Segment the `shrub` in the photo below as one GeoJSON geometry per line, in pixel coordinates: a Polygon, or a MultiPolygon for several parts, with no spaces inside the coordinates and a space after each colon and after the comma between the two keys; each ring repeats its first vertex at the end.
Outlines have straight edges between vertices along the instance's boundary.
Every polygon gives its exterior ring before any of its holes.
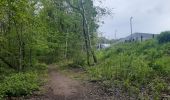
{"type": "Polygon", "coordinates": [[[32,92],[39,89],[39,82],[37,74],[33,73],[19,73],[17,74],[11,75],[10,77],[6,77],[2,83],[0,85],[0,98],[6,96],[19,96],[32,94],[32,92]]]}
{"type": "Polygon", "coordinates": [[[35,66],[36,69],[39,70],[46,70],[47,69],[47,65],[44,63],[37,63],[35,66]]]}
{"type": "Polygon", "coordinates": [[[157,73],[161,75],[161,76],[170,77],[170,65],[169,60],[170,62],[170,57],[169,56],[165,56],[156,60],[153,68],[156,72],[157,70],[157,73]]]}
{"type": "Polygon", "coordinates": [[[77,56],[73,57],[73,66],[71,67],[80,67],[81,65],[81,67],[85,65],[86,63],[86,58],[82,56],[84,55],[75,55],[77,56]]]}
{"type": "Polygon", "coordinates": [[[102,56],[98,56],[100,57],[100,63],[95,66],[97,67],[88,68],[88,70],[87,70],[90,75],[90,79],[93,80],[97,81],[103,85],[110,89],[118,88],[120,91],[128,93],[129,96],[135,96],[141,98],[148,98],[159,99],[161,98],[161,94],[166,92],[169,93],[169,89],[165,89],[168,87],[168,81],[170,78],[170,65],[169,61],[170,59],[169,55],[170,49],[169,43],[165,43],[164,45],[160,45],[155,39],[151,40],[145,41],[141,43],[129,43],[114,45],[115,46],[106,51],[102,51],[102,56]]]}
{"type": "Polygon", "coordinates": [[[162,47],[160,48],[165,55],[170,55],[170,43],[165,43],[167,44],[162,45],[162,47]]]}
{"type": "Polygon", "coordinates": [[[167,90],[168,85],[164,80],[159,77],[157,77],[151,81],[148,85],[150,89],[150,91],[151,91],[153,95],[152,95],[154,99],[155,100],[159,100],[160,98],[161,91],[162,92],[166,90],[167,90]]]}
{"type": "Polygon", "coordinates": [[[158,37],[159,44],[160,43],[165,43],[170,42],[170,31],[164,31],[166,32],[162,32],[158,37]]]}
{"type": "Polygon", "coordinates": [[[11,74],[11,73],[15,73],[16,71],[14,69],[10,69],[7,67],[0,67],[0,80],[3,80],[5,76],[7,76],[11,74]]]}

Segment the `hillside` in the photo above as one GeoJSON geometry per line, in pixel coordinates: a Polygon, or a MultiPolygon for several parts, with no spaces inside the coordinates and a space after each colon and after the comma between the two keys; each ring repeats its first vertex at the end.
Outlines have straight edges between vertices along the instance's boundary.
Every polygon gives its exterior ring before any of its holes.
{"type": "Polygon", "coordinates": [[[90,75],[92,81],[94,81],[98,82],[106,87],[107,89],[115,94],[120,95],[124,94],[125,95],[131,98],[140,99],[159,99],[167,96],[170,92],[170,84],[169,86],[170,80],[170,61],[169,63],[170,57],[170,43],[160,44],[155,40],[150,40],[140,43],[125,43],[114,45],[113,47],[98,53],[98,57],[100,58],[100,63],[94,67],[88,69],[88,71],[90,75]]]}

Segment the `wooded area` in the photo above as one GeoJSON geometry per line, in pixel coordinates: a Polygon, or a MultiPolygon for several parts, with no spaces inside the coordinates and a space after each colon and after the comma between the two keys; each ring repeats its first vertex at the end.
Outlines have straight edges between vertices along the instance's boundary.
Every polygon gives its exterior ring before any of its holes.
{"type": "Polygon", "coordinates": [[[94,5],[93,0],[0,0],[0,99],[6,97],[27,95],[40,88],[41,81],[39,81],[40,76],[43,76],[47,74],[47,68],[46,64],[58,63],[61,62],[70,61],[77,65],[87,66],[97,63],[97,59],[95,53],[97,38],[97,30],[99,26],[99,17],[106,14],[107,11],[103,8],[94,5]]]}
{"type": "MultiPolygon", "coordinates": [[[[0,98],[17,97],[32,95],[34,91],[39,91],[41,86],[43,86],[48,75],[50,76],[54,86],[49,88],[59,89],[58,88],[56,83],[60,78],[62,82],[68,82],[64,80],[69,80],[70,83],[66,83],[65,90],[74,84],[76,86],[80,86],[79,90],[84,88],[81,83],[74,80],[69,77],[63,75],[60,70],[66,69],[66,73],[72,76],[69,72],[76,73],[76,78],[80,78],[86,83],[94,84],[94,86],[99,86],[106,95],[112,98],[116,97],[121,99],[138,100],[158,100],[169,97],[170,89],[170,62],[169,64],[170,56],[170,31],[165,31],[160,34],[146,40],[145,41],[141,35],[141,41],[135,41],[127,40],[129,41],[113,40],[108,40],[107,38],[98,36],[97,30],[100,24],[100,18],[111,13],[106,8],[102,8],[98,6],[94,6],[94,0],[0,0],[0,98]],[[99,40],[101,44],[108,43],[109,47],[97,51],[97,43],[99,40]]],[[[86,86],[91,88],[88,92],[92,90],[91,85],[86,86]]],[[[61,82],[60,82],[59,86],[63,86],[61,82]]],[[[53,92],[53,96],[56,97],[56,96],[53,92]]],[[[98,95],[99,98],[102,95],[98,95]]],[[[100,92],[99,89],[96,90],[100,92]]]]}
{"type": "Polygon", "coordinates": [[[97,14],[100,13],[104,14],[106,12],[104,9],[94,6],[92,0],[32,0],[1,0],[0,5],[0,38],[0,61],[1,67],[5,65],[14,69],[21,71],[25,68],[32,66],[37,62],[42,61],[49,63],[59,60],[66,59],[73,59],[75,60],[79,58],[83,60],[82,55],[86,52],[88,66],[93,63],[97,63],[97,57],[96,59],[94,48],[97,35],[96,31],[98,27],[98,23],[97,14]],[[91,61],[93,58],[93,62],[89,62],[91,61]]]}

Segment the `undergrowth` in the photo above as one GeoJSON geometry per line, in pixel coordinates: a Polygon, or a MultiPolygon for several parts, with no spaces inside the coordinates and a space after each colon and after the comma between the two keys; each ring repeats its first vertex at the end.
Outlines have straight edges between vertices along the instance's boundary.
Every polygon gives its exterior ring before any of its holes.
{"type": "Polygon", "coordinates": [[[170,92],[169,88],[170,70],[170,43],[160,44],[155,40],[151,40],[143,42],[126,43],[122,43],[115,45],[111,48],[101,51],[98,52],[99,62],[99,64],[94,67],[91,67],[87,69],[91,80],[94,80],[101,83],[107,88],[114,91],[115,88],[120,88],[122,92],[127,93],[128,93],[129,96],[134,97],[137,99],[159,99],[163,96],[162,95],[170,92]]]}
{"type": "Polygon", "coordinates": [[[0,93],[5,96],[19,96],[28,95],[32,93],[34,91],[39,89],[39,84],[38,75],[35,73],[18,73],[13,75],[12,75],[8,77],[5,77],[5,78],[1,84],[0,85],[0,93]]]}
{"type": "Polygon", "coordinates": [[[41,64],[37,63],[36,65],[28,68],[26,68],[22,72],[18,72],[14,70],[8,68],[8,71],[6,67],[1,67],[0,71],[1,73],[0,86],[0,100],[3,99],[5,99],[7,97],[17,97],[31,95],[34,91],[38,91],[43,82],[44,81],[40,79],[40,77],[46,75],[47,71],[47,66],[45,64],[41,64]],[[5,70],[5,72],[3,72],[1,71],[5,70]],[[7,76],[4,76],[5,75],[7,76]]]}

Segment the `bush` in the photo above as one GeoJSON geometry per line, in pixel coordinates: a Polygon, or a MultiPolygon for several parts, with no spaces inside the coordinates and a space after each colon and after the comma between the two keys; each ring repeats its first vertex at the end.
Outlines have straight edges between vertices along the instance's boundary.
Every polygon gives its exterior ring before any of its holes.
{"type": "Polygon", "coordinates": [[[153,95],[154,100],[158,100],[162,97],[160,96],[161,92],[162,92],[166,90],[167,90],[168,84],[162,79],[158,77],[157,77],[151,81],[148,86],[149,86],[151,93],[155,95],[153,95]]]}
{"type": "Polygon", "coordinates": [[[165,56],[156,60],[153,68],[156,72],[157,71],[158,74],[165,77],[170,77],[170,65],[169,60],[170,62],[170,57],[169,56],[165,56]]]}
{"type": "Polygon", "coordinates": [[[71,67],[75,66],[73,67],[80,67],[81,65],[81,67],[85,65],[86,64],[86,60],[84,56],[83,58],[83,55],[78,55],[74,57],[73,60],[73,66],[71,67]]]}
{"type": "Polygon", "coordinates": [[[141,98],[150,98],[159,99],[161,98],[161,94],[164,93],[164,94],[169,93],[169,89],[165,89],[167,88],[169,83],[168,81],[170,78],[170,65],[169,61],[170,59],[169,55],[170,49],[169,43],[163,44],[165,45],[160,44],[155,40],[149,40],[141,43],[129,43],[114,45],[114,47],[109,49],[110,50],[100,52],[102,55],[99,55],[100,59],[100,63],[95,66],[97,67],[92,67],[87,69],[87,70],[90,75],[90,80],[100,82],[98,83],[102,83],[103,86],[106,86],[106,89],[111,89],[115,90],[115,88],[121,89],[119,90],[126,93],[130,93],[127,95],[131,96],[135,96],[141,98]],[[167,91],[166,93],[163,91],[167,91]]]}
{"type": "Polygon", "coordinates": [[[0,99],[1,97],[10,96],[20,96],[32,94],[32,92],[39,89],[39,82],[37,74],[33,73],[20,73],[12,75],[10,77],[6,77],[4,80],[0,85],[0,99]]]}
{"type": "Polygon", "coordinates": [[[35,69],[40,70],[46,70],[47,69],[47,65],[44,63],[38,63],[35,65],[35,69]]]}
{"type": "Polygon", "coordinates": [[[10,69],[7,67],[2,66],[1,68],[0,66],[0,80],[3,80],[5,76],[7,76],[11,74],[11,73],[15,73],[16,71],[14,69],[10,69]]]}
{"type": "Polygon", "coordinates": [[[170,42],[170,31],[164,31],[166,32],[162,32],[158,37],[159,44],[160,43],[165,43],[170,42]]]}

